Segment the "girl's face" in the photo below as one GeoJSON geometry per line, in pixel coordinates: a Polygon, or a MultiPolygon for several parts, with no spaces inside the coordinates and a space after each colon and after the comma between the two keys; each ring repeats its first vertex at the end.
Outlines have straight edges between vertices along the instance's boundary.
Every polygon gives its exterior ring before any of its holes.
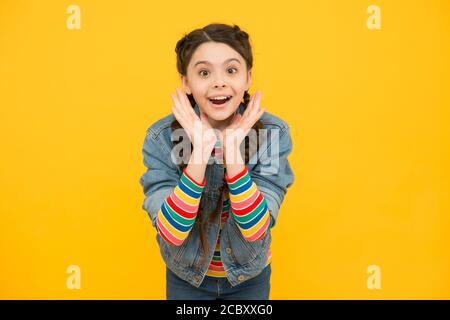
{"type": "Polygon", "coordinates": [[[241,55],[227,44],[215,42],[208,42],[200,45],[194,53],[188,66],[186,76],[181,76],[182,84],[187,93],[192,94],[197,103],[202,111],[207,114],[212,127],[216,128],[220,128],[227,124],[233,117],[243,98],[244,92],[249,89],[251,81],[251,70],[247,70],[247,66],[245,61],[241,55]]]}

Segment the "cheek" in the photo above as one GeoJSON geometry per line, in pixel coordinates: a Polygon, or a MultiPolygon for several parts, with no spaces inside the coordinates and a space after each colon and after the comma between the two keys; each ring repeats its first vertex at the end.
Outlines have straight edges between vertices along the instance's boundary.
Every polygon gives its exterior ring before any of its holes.
{"type": "Polygon", "coordinates": [[[240,96],[244,96],[243,95],[246,89],[246,82],[244,81],[239,81],[241,82],[237,83],[236,84],[234,87],[236,94],[240,96]]]}
{"type": "Polygon", "coordinates": [[[201,98],[205,98],[206,95],[208,91],[208,88],[206,84],[198,82],[191,86],[191,88],[192,92],[195,97],[201,98]]]}

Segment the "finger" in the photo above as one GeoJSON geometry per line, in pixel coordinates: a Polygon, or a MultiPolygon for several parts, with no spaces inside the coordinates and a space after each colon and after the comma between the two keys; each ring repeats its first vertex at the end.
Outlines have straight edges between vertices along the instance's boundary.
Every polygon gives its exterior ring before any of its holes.
{"type": "Polygon", "coordinates": [[[262,107],[255,116],[256,120],[255,122],[259,120],[264,113],[265,111],[265,109],[266,108],[262,107]]]}
{"type": "Polygon", "coordinates": [[[208,120],[209,118],[207,114],[201,110],[200,111],[200,115],[203,119],[208,120]]]}
{"type": "Polygon", "coordinates": [[[255,105],[257,101],[260,94],[260,93],[259,89],[252,97],[251,104],[250,102],[247,108],[248,110],[246,115],[245,113],[245,118],[247,118],[252,114],[255,107],[255,105]]]}
{"type": "Polygon", "coordinates": [[[173,108],[172,106],[172,111],[175,117],[182,127],[187,131],[188,131],[188,127],[189,128],[187,123],[183,116],[180,114],[178,109],[174,106],[173,108]]]}
{"type": "Polygon", "coordinates": [[[179,100],[181,104],[184,108],[188,107],[188,105],[190,105],[189,101],[185,94],[177,87],[176,88],[176,92],[179,100]]]}
{"type": "Polygon", "coordinates": [[[199,120],[199,118],[195,112],[186,94],[177,87],[176,90],[178,94],[179,98],[180,101],[185,111],[187,116],[191,117],[192,121],[199,120]]]}
{"type": "Polygon", "coordinates": [[[179,110],[180,114],[182,114],[186,121],[194,121],[189,113],[188,107],[185,104],[183,100],[183,98],[178,88],[176,88],[177,93],[174,95],[178,103],[177,106],[179,110]]]}
{"type": "Polygon", "coordinates": [[[191,122],[183,109],[180,105],[180,103],[178,99],[175,95],[172,94],[172,98],[174,102],[174,104],[173,109],[176,111],[177,119],[182,125],[185,129],[189,129],[191,125],[192,121],[191,122]]]}
{"type": "Polygon", "coordinates": [[[256,94],[255,99],[253,103],[252,107],[249,111],[249,117],[253,118],[255,114],[260,110],[261,92],[258,90],[256,94]]]}
{"type": "Polygon", "coordinates": [[[242,115],[243,118],[247,117],[248,114],[250,109],[251,109],[251,105],[252,106],[254,101],[255,95],[252,95],[250,100],[245,109],[244,113],[242,115]]]}
{"type": "Polygon", "coordinates": [[[199,121],[198,116],[195,120],[190,116],[187,109],[180,100],[180,96],[178,95],[173,95],[173,97],[179,116],[181,119],[179,120],[180,124],[183,123],[182,126],[187,130],[185,131],[190,131],[192,127],[196,120],[199,121]]]}
{"type": "MultiPolygon", "coordinates": [[[[179,92],[179,90],[180,89],[176,88],[176,93],[174,96],[174,98],[175,100],[180,113],[186,117],[189,117],[186,109],[184,105],[184,103],[182,97],[179,92]]],[[[189,118],[185,118],[187,119],[189,118]]]]}
{"type": "Polygon", "coordinates": [[[174,105],[174,106],[177,110],[179,115],[184,115],[184,113],[181,106],[178,98],[175,94],[171,94],[171,97],[173,101],[174,105]]]}
{"type": "Polygon", "coordinates": [[[260,108],[250,119],[249,129],[250,127],[251,129],[254,125],[261,117],[265,111],[265,108],[260,108]]]}
{"type": "Polygon", "coordinates": [[[249,129],[253,127],[254,125],[260,118],[265,111],[265,108],[260,108],[255,112],[247,117],[246,119],[242,121],[241,127],[245,129],[249,129]]]}
{"type": "Polygon", "coordinates": [[[202,112],[202,123],[204,126],[205,130],[213,130],[217,135],[217,132],[215,132],[219,130],[213,128],[210,121],[209,117],[206,113],[202,112]]]}
{"type": "Polygon", "coordinates": [[[242,117],[243,116],[239,113],[235,114],[235,115],[231,123],[231,126],[237,125],[240,121],[242,117]]]}
{"type": "Polygon", "coordinates": [[[188,104],[188,109],[191,116],[193,117],[194,121],[196,120],[200,120],[200,119],[199,115],[197,115],[194,109],[194,108],[187,97],[186,96],[186,100],[188,104]]]}
{"type": "Polygon", "coordinates": [[[246,114],[243,115],[242,120],[240,126],[245,129],[251,128],[252,126],[253,118],[255,113],[254,108],[255,110],[255,105],[257,102],[258,97],[260,93],[259,94],[259,90],[253,95],[251,103],[250,102],[248,108],[247,106],[246,114]]]}
{"type": "Polygon", "coordinates": [[[188,97],[187,98],[187,94],[179,88],[177,87],[176,89],[182,101],[186,106],[190,107],[191,110],[192,108],[192,106],[188,97]]]}
{"type": "Polygon", "coordinates": [[[202,111],[200,109],[200,120],[205,126],[206,127],[211,128],[211,126],[208,119],[207,115],[202,111]]]}

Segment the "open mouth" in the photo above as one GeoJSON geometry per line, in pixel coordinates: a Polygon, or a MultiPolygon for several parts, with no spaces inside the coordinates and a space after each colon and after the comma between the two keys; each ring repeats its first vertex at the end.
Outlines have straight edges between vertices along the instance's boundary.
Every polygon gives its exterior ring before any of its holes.
{"type": "Polygon", "coordinates": [[[213,104],[216,105],[223,105],[229,101],[232,97],[233,96],[223,96],[219,97],[216,97],[207,99],[213,104]]]}

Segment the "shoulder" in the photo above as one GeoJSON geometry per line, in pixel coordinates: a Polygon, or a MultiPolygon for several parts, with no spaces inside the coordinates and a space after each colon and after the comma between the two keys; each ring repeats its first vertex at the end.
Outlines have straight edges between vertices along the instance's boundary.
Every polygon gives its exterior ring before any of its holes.
{"type": "Polygon", "coordinates": [[[172,123],[174,119],[174,115],[172,114],[168,114],[168,115],[154,122],[148,127],[146,131],[146,135],[152,137],[150,138],[157,139],[160,135],[160,134],[164,132],[164,131],[171,130],[171,123],[172,123]]]}
{"type": "Polygon", "coordinates": [[[171,134],[172,130],[171,125],[172,122],[175,118],[173,114],[168,114],[162,118],[150,124],[151,125],[147,128],[144,143],[144,148],[148,149],[148,152],[157,154],[161,152],[170,155],[172,147],[171,134]]]}
{"type": "Polygon", "coordinates": [[[264,112],[260,119],[260,120],[267,130],[268,129],[276,128],[278,129],[283,133],[288,132],[289,130],[289,126],[287,122],[279,117],[273,114],[266,111],[267,112],[264,112]]]}

